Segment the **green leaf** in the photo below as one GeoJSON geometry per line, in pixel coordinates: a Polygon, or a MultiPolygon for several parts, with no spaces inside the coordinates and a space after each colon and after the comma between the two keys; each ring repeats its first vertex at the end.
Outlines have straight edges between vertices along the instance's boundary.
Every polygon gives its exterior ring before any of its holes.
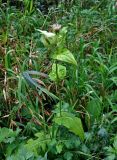
{"type": "Polygon", "coordinates": [[[47,155],[47,151],[44,156],[45,157],[40,156],[36,159],[38,160],[48,160],[47,155]]]}
{"type": "Polygon", "coordinates": [[[90,123],[94,123],[96,119],[97,121],[100,115],[102,110],[101,107],[100,103],[98,99],[94,99],[92,100],[88,103],[88,104],[86,109],[89,115],[89,116],[88,118],[86,114],[86,117],[85,117],[87,125],[90,126],[90,123]]]}
{"type": "Polygon", "coordinates": [[[113,77],[109,79],[112,80],[115,85],[117,86],[117,77],[113,77]]]}
{"type": "Polygon", "coordinates": [[[57,153],[61,154],[59,153],[61,153],[63,149],[63,145],[61,144],[57,144],[56,147],[57,153]]]}
{"type": "Polygon", "coordinates": [[[117,121],[117,117],[115,117],[111,122],[111,124],[115,123],[117,121]]]}
{"type": "Polygon", "coordinates": [[[72,64],[76,66],[77,66],[77,63],[72,53],[67,49],[62,49],[64,50],[60,50],[59,53],[55,53],[52,57],[54,59],[58,60],[72,64]]]}
{"type": "Polygon", "coordinates": [[[5,55],[5,68],[8,69],[10,68],[11,70],[11,52],[14,50],[12,50],[8,51],[5,55]]]}
{"type": "Polygon", "coordinates": [[[19,151],[16,151],[16,153],[12,155],[7,157],[6,159],[9,160],[20,160],[20,159],[24,160],[28,160],[34,157],[32,152],[27,150],[23,145],[22,147],[17,150],[19,151]]]}
{"type": "Polygon", "coordinates": [[[65,152],[64,157],[65,160],[72,160],[73,158],[73,154],[69,152],[65,152]]]}
{"type": "Polygon", "coordinates": [[[14,131],[11,129],[6,128],[4,127],[5,128],[0,128],[0,144],[1,142],[12,143],[15,139],[15,138],[19,133],[19,132],[22,130],[18,129],[15,131],[14,131]]]}
{"type": "Polygon", "coordinates": [[[49,75],[49,76],[52,81],[63,80],[65,78],[66,74],[66,67],[62,65],[56,64],[54,63],[52,66],[52,70],[49,75]]]}
{"type": "Polygon", "coordinates": [[[117,62],[113,64],[109,69],[109,74],[111,74],[116,71],[117,71],[117,62]]]}
{"type": "Polygon", "coordinates": [[[115,158],[115,154],[112,154],[105,159],[106,160],[115,160],[116,156],[115,158]]]}
{"type": "Polygon", "coordinates": [[[35,156],[38,156],[38,153],[41,149],[44,153],[46,150],[47,144],[50,144],[50,137],[47,133],[46,136],[43,131],[38,133],[37,133],[34,135],[38,138],[34,139],[30,139],[27,141],[27,145],[26,143],[25,146],[27,150],[28,151],[32,152],[35,156]]]}
{"type": "Polygon", "coordinates": [[[117,136],[115,136],[113,146],[115,149],[117,155],[117,136]]]}
{"type": "Polygon", "coordinates": [[[80,118],[75,117],[74,115],[67,112],[63,112],[62,111],[61,116],[57,117],[56,116],[54,120],[56,124],[57,123],[58,125],[62,125],[69,129],[69,131],[73,132],[75,134],[80,137],[81,140],[84,140],[84,132],[80,118]]]}
{"type": "Polygon", "coordinates": [[[63,27],[60,31],[60,35],[66,35],[67,31],[67,28],[69,27],[63,27]]]}

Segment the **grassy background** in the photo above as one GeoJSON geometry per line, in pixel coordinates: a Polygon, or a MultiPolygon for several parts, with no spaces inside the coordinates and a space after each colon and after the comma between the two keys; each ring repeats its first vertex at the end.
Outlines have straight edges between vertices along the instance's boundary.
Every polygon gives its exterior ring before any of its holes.
{"type": "MultiPolygon", "coordinates": [[[[60,3],[57,6],[51,3],[46,4],[46,10],[44,7],[44,2],[32,1],[22,1],[22,8],[18,6],[18,4],[12,6],[11,4],[1,2],[0,13],[0,128],[0,133],[2,138],[0,140],[0,155],[1,159],[16,159],[20,160],[22,157],[25,159],[65,159],[69,160],[74,159],[116,159],[117,153],[117,139],[116,134],[117,128],[116,124],[117,106],[117,20],[117,12],[116,1],[102,0],[97,1],[91,0],[90,1],[86,0],[81,1],[79,0],[60,3]],[[77,63],[77,67],[68,63],[57,61],[57,63],[64,65],[66,67],[67,73],[65,77],[57,83],[48,78],[39,77],[38,75],[34,76],[41,88],[37,90],[33,85],[26,81],[22,74],[32,70],[44,73],[48,75],[51,73],[52,64],[56,62],[50,56],[57,50],[57,49],[66,48],[73,54],[77,63]],[[76,117],[80,118],[85,135],[83,143],[79,138],[79,137],[66,128],[66,124],[62,125],[62,126],[55,123],[54,119],[62,110],[76,117]],[[37,29],[45,30],[53,33],[52,24],[61,24],[62,28],[67,27],[67,33],[63,35],[62,34],[64,42],[57,48],[57,44],[51,45],[45,47],[41,40],[41,34],[37,29]],[[51,98],[50,93],[60,98],[58,101],[51,98]],[[38,138],[34,138],[36,133],[38,133],[38,138]],[[46,93],[41,90],[44,86],[46,93]],[[36,142],[38,144],[31,149],[36,142]],[[44,142],[40,144],[41,140],[44,142]],[[25,153],[22,152],[24,148],[25,153]]],[[[62,33],[56,33],[58,37],[62,33]]],[[[73,121],[73,127],[74,128],[75,121],[73,121]]]]}

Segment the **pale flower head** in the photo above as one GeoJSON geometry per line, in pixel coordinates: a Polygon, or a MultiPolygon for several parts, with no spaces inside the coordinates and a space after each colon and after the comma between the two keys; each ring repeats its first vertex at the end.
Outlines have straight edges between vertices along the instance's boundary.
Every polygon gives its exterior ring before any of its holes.
{"type": "Polygon", "coordinates": [[[56,23],[57,24],[53,24],[52,27],[53,31],[59,31],[61,29],[61,25],[56,23]]]}

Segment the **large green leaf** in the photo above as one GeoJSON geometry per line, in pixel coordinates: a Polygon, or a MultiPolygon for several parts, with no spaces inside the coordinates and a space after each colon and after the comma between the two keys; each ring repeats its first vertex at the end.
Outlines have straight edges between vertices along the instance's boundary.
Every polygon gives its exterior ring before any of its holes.
{"type": "Polygon", "coordinates": [[[72,53],[67,49],[63,49],[58,52],[60,53],[56,53],[51,57],[54,59],[66,62],[77,66],[77,63],[72,53]]]}
{"type": "Polygon", "coordinates": [[[76,117],[72,114],[67,112],[62,112],[60,117],[60,114],[59,117],[55,117],[54,119],[55,123],[59,124],[57,125],[62,125],[69,129],[69,131],[73,132],[75,134],[80,137],[81,140],[84,140],[84,132],[80,118],[76,117]]]}

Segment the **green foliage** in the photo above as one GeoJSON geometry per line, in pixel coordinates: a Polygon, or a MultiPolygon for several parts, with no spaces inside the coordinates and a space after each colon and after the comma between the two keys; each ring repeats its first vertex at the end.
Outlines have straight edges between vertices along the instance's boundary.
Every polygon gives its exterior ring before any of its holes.
{"type": "Polygon", "coordinates": [[[42,39],[42,43],[48,48],[51,49],[51,50],[53,54],[52,53],[51,58],[56,59],[54,60],[59,60],[65,62],[70,63],[77,66],[77,62],[76,62],[74,57],[72,53],[67,49],[66,49],[65,45],[66,41],[67,28],[65,27],[61,29],[60,33],[57,34],[45,31],[39,30],[37,31],[40,31],[42,34],[43,35],[41,41],[42,39]],[[53,51],[53,47],[55,47],[55,54],[53,51]]]}
{"type": "Polygon", "coordinates": [[[117,155],[117,136],[115,136],[114,139],[113,146],[105,147],[106,151],[107,149],[107,153],[108,157],[107,155],[106,160],[112,160],[116,159],[117,155]]]}
{"type": "Polygon", "coordinates": [[[17,137],[18,135],[21,130],[19,129],[18,129],[15,131],[14,131],[11,129],[6,128],[4,127],[5,128],[0,128],[0,143],[3,142],[8,143],[12,143],[15,139],[16,135],[17,137]]]}
{"type": "Polygon", "coordinates": [[[12,1],[8,0],[6,3],[0,2],[0,128],[0,159],[15,160],[27,159],[28,160],[57,160],[108,159],[116,159],[117,155],[117,139],[116,135],[117,127],[116,123],[117,121],[117,46],[116,48],[117,40],[117,7],[116,0],[109,1],[99,0],[98,1],[92,0],[65,0],[59,1],[45,0],[34,0],[12,1]]]}

